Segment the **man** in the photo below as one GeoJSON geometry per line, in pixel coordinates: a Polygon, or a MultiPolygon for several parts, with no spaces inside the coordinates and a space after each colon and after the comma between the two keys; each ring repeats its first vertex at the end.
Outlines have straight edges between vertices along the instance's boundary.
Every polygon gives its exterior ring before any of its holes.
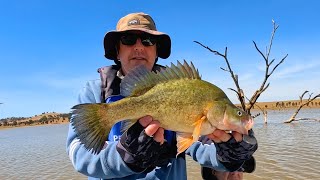
{"type": "MultiPolygon", "coordinates": [[[[209,137],[217,143],[209,145],[204,145],[200,141],[195,143],[183,153],[176,157],[177,150],[175,132],[164,130],[159,122],[151,117],[151,116],[142,117],[122,135],[120,129],[126,125],[126,120],[122,121],[115,124],[106,140],[105,148],[98,154],[93,154],[86,149],[79,140],[71,124],[70,123],[67,141],[67,152],[75,169],[93,179],[187,179],[185,154],[187,154],[204,166],[225,171],[235,171],[241,168],[245,161],[250,158],[257,147],[257,144],[249,145],[242,141],[242,135],[238,133],[228,134],[223,131],[219,130],[214,131],[209,137]],[[243,144],[248,145],[243,151],[237,153],[238,149],[225,150],[224,147],[226,143],[231,147],[234,145],[244,147],[243,144]]],[[[102,81],[89,81],[81,92],[78,99],[79,103],[99,103],[103,102],[108,103],[121,99],[119,86],[122,78],[130,71],[140,65],[144,65],[148,70],[153,71],[160,70],[165,67],[156,64],[158,57],[165,59],[169,57],[171,49],[171,42],[170,38],[167,34],[157,31],[156,26],[153,20],[149,15],[142,13],[132,13],[120,19],[115,30],[107,33],[104,38],[105,57],[113,61],[117,64],[115,65],[98,69],[102,81]]]]}

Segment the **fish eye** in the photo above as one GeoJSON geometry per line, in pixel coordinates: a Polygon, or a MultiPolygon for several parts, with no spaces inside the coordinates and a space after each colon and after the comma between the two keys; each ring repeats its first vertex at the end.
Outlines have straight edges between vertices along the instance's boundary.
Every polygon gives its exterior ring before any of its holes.
{"type": "Polygon", "coordinates": [[[237,115],[240,116],[242,116],[242,112],[241,111],[237,111],[237,115]]]}

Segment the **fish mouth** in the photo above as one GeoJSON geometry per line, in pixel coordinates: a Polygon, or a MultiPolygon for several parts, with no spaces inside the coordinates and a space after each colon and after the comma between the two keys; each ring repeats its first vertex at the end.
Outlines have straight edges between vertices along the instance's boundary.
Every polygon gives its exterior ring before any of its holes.
{"type": "Polygon", "coordinates": [[[241,126],[239,127],[239,131],[237,131],[245,135],[248,135],[249,130],[252,129],[254,122],[252,117],[248,118],[250,119],[245,119],[241,120],[242,122],[241,121],[241,126]]]}
{"type": "Polygon", "coordinates": [[[248,119],[242,119],[239,124],[239,120],[238,123],[233,123],[229,121],[229,117],[225,111],[223,122],[223,123],[227,129],[225,130],[235,131],[245,135],[248,135],[248,131],[252,128],[254,123],[252,118],[251,117],[248,119]]]}
{"type": "Polygon", "coordinates": [[[249,120],[243,120],[242,123],[245,129],[248,131],[253,127],[254,123],[253,119],[251,116],[249,120]]]}

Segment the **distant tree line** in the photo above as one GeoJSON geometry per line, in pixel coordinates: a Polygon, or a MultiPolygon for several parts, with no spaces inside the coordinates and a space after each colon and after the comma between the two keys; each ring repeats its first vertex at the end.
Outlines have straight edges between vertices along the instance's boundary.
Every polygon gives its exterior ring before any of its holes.
{"type": "MultiPolygon", "coordinates": [[[[300,106],[301,104],[301,102],[276,102],[276,105],[275,106],[279,108],[294,107],[300,106]]],[[[306,105],[308,106],[320,106],[320,102],[311,102],[306,105]]]]}
{"type": "MultiPolygon", "coordinates": [[[[269,103],[267,104],[269,105],[264,105],[263,109],[277,109],[281,110],[279,109],[294,108],[298,107],[304,102],[302,101],[303,102],[294,101],[290,102],[292,101],[278,101],[280,102],[271,103],[273,104],[269,103]]],[[[309,102],[305,105],[308,107],[320,107],[320,102],[309,102]]],[[[257,108],[256,105],[257,107],[259,103],[255,104],[255,105],[253,109],[257,108]]]]}
{"type": "MultiPolygon", "coordinates": [[[[46,124],[57,123],[59,120],[63,122],[65,121],[69,121],[70,119],[71,114],[69,113],[56,114],[52,115],[51,114],[47,114],[48,112],[47,113],[43,113],[40,115],[35,115],[35,117],[40,117],[40,116],[42,117],[36,120],[32,120],[31,117],[13,117],[2,119],[0,119],[0,127],[3,126],[16,126],[27,125],[31,125],[46,124]]],[[[53,113],[55,113],[54,111],[53,113]]]]}

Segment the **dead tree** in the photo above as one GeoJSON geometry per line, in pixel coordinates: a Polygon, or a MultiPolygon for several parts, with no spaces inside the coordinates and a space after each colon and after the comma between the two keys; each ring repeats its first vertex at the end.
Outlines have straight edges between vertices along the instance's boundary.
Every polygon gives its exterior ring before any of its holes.
{"type": "Polygon", "coordinates": [[[290,123],[294,121],[305,120],[311,120],[320,121],[320,120],[312,118],[296,118],[297,115],[302,108],[303,107],[307,105],[308,106],[310,102],[314,101],[315,99],[320,97],[320,94],[318,94],[313,97],[312,96],[313,93],[309,94],[309,98],[303,103],[303,98],[305,94],[309,92],[310,91],[305,91],[300,97],[299,95],[300,101],[300,105],[289,119],[284,122],[285,123],[290,123]]]}
{"type": "Polygon", "coordinates": [[[256,102],[255,106],[256,106],[260,109],[264,116],[264,123],[267,124],[268,117],[268,113],[266,109],[265,108],[261,108],[256,102]]]}
{"type": "Polygon", "coordinates": [[[257,89],[253,95],[249,98],[246,97],[244,92],[242,88],[240,86],[238,79],[238,75],[234,73],[229,62],[227,54],[227,46],[225,49],[224,54],[221,53],[208,47],[197,41],[193,41],[196,43],[207,49],[214,54],[223,57],[227,65],[227,68],[225,68],[219,67],[224,71],[229,72],[233,80],[236,87],[236,89],[230,88],[229,89],[235,92],[243,110],[247,112],[247,113],[251,115],[251,110],[254,106],[261,94],[268,88],[270,84],[268,81],[269,78],[273,73],[279,66],[281,64],[282,64],[288,55],[287,53],[275,66],[271,67],[272,64],[274,63],[275,59],[269,60],[274,37],[275,33],[279,26],[272,20],[273,26],[273,30],[271,35],[270,42],[268,47],[266,47],[266,51],[264,54],[258,47],[254,40],[253,43],[255,47],[255,48],[259,53],[262,57],[265,62],[265,73],[264,78],[259,89],[257,89]],[[248,99],[248,103],[247,104],[246,99],[248,99]]]}

